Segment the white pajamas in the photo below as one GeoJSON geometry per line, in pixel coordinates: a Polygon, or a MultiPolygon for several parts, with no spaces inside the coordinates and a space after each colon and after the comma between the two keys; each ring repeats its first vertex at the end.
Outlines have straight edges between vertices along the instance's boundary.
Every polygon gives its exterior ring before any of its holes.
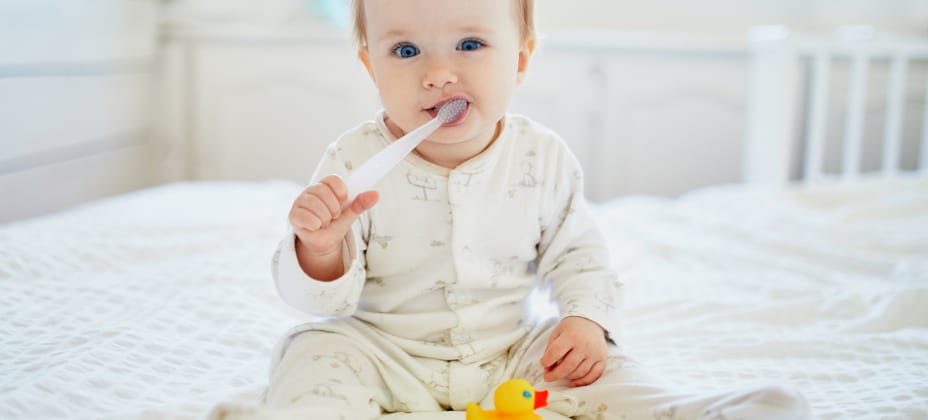
{"type": "MultiPolygon", "coordinates": [[[[548,410],[576,418],[696,418],[701,415],[729,418],[737,412],[750,418],[805,418],[808,409],[801,397],[777,388],[696,397],[676,395],[654,384],[612,344],[606,372],[595,384],[569,389],[564,382],[545,384],[539,361],[556,320],[538,322],[526,299],[535,288],[548,288],[562,316],[582,316],[599,324],[614,337],[618,337],[622,285],[609,268],[607,249],[585,205],[581,168],[558,135],[521,116],[505,116],[498,138],[484,152],[451,171],[411,155],[377,184],[381,201],[357,220],[346,243],[346,274],[332,282],[311,280],[298,266],[292,233],[283,240],[274,259],[274,275],[281,297],[292,306],[330,320],[298,326],[289,332],[275,350],[271,380],[265,396],[267,405],[314,418],[376,419],[384,412],[430,412],[463,409],[469,401],[481,401],[489,407],[495,386],[509,377],[521,377],[541,388],[552,390],[548,410]]],[[[343,135],[329,149],[313,176],[313,183],[334,172],[343,176],[394,140],[379,113],[374,122],[365,123],[343,135]]]]}

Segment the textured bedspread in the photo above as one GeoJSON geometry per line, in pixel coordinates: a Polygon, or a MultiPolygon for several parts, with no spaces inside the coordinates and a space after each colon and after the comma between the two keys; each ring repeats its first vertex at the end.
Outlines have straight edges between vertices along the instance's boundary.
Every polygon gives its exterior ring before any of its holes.
{"type": "Polygon", "coordinates": [[[808,396],[818,418],[862,419],[867,418],[928,418],[928,179],[869,181],[851,186],[809,188],[778,193],[726,188],[703,190],[672,202],[653,199],[626,199],[600,207],[598,214],[611,239],[615,265],[628,284],[625,339],[631,352],[646,365],[675,383],[697,389],[776,381],[795,385],[808,396]]]}
{"type": "MultiPolygon", "coordinates": [[[[776,382],[791,384],[807,394],[819,418],[928,418],[928,178],[920,177],[774,191],[727,187],[702,190],[676,200],[634,197],[595,206],[597,216],[611,243],[615,265],[627,286],[624,341],[631,355],[676,386],[697,390],[776,382]]],[[[269,350],[284,329],[307,318],[280,303],[269,277],[269,257],[284,229],[287,208],[300,186],[287,182],[173,184],[105,200],[51,216],[0,226],[0,419],[73,418],[201,418],[218,400],[254,401],[266,383],[269,350]]]]}

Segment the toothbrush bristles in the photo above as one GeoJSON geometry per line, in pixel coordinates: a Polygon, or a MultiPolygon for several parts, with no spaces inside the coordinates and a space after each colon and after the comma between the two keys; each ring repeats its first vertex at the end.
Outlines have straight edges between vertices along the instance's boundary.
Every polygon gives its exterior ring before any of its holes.
{"type": "Polygon", "coordinates": [[[466,109],[467,101],[461,98],[458,98],[445,103],[438,109],[437,117],[444,123],[449,123],[455,119],[466,109]]]}

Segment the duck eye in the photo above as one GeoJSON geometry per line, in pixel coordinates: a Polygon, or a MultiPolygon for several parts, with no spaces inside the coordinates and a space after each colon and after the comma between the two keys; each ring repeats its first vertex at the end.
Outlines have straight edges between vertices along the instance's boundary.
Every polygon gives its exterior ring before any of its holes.
{"type": "Polygon", "coordinates": [[[531,394],[532,395],[530,391],[525,390],[524,392],[523,390],[523,397],[527,398],[531,398],[531,394]]]}

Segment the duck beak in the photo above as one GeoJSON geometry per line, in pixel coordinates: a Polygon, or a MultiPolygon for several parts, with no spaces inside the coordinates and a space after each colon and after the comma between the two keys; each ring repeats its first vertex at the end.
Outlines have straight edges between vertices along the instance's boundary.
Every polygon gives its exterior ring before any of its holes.
{"type": "Polygon", "coordinates": [[[534,409],[545,407],[547,405],[548,391],[546,390],[540,390],[535,393],[534,409]]]}

